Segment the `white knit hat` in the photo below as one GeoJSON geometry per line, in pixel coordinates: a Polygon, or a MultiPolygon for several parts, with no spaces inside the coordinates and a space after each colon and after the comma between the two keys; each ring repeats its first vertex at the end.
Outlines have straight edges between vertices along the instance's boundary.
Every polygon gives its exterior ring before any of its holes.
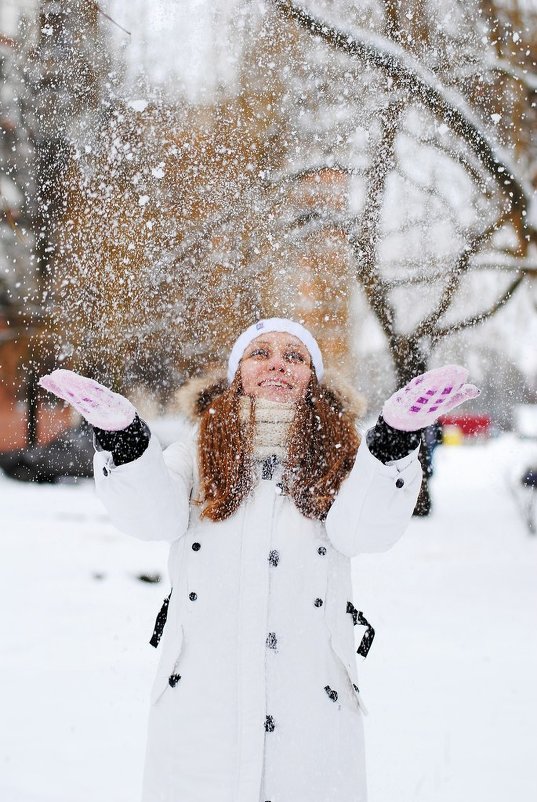
{"type": "Polygon", "coordinates": [[[315,339],[309,331],[302,325],[289,319],[275,318],[261,320],[253,324],[238,337],[233,346],[229,357],[227,374],[228,384],[232,382],[243,354],[248,345],[261,334],[269,332],[283,332],[291,334],[301,340],[308,350],[319,381],[321,381],[324,371],[322,355],[315,339]]]}

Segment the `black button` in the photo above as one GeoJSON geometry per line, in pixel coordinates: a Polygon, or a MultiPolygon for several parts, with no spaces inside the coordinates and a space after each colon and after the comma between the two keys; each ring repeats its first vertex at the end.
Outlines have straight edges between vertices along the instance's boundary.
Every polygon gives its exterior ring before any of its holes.
{"type": "Polygon", "coordinates": [[[326,553],[326,549],[324,546],[320,546],[317,550],[319,555],[324,556],[326,553]]]}
{"type": "Polygon", "coordinates": [[[274,651],[277,647],[277,638],[275,633],[271,632],[267,634],[266,643],[267,648],[274,649],[274,651]]]}
{"type": "Polygon", "coordinates": [[[168,683],[169,681],[169,684],[172,688],[176,686],[181,678],[182,677],[178,674],[172,674],[169,678],[168,683]]]}
{"type": "Polygon", "coordinates": [[[267,715],[265,721],[265,731],[268,732],[273,732],[275,728],[275,723],[273,718],[271,715],[267,715]]]}
{"type": "Polygon", "coordinates": [[[104,476],[108,476],[110,472],[108,468],[107,467],[103,467],[103,472],[104,476]]]}
{"type": "Polygon", "coordinates": [[[197,551],[199,551],[201,547],[201,544],[198,542],[194,542],[192,545],[192,550],[197,551]]]}
{"type": "Polygon", "coordinates": [[[194,601],[197,599],[197,595],[195,592],[191,592],[189,595],[189,599],[192,601],[194,601]]]}
{"type": "Polygon", "coordinates": [[[338,698],[338,694],[336,690],[331,689],[329,685],[328,685],[324,687],[324,688],[329,698],[334,702],[336,702],[338,698]]]}
{"type": "Polygon", "coordinates": [[[314,606],[317,607],[321,607],[323,604],[323,600],[319,598],[316,598],[314,602],[314,606]]]}
{"type": "Polygon", "coordinates": [[[395,483],[396,487],[399,488],[403,487],[404,485],[404,479],[402,478],[398,478],[395,483]]]}
{"type": "Polygon", "coordinates": [[[279,552],[276,550],[271,550],[269,554],[269,555],[268,559],[272,566],[277,566],[279,561],[279,552]]]}

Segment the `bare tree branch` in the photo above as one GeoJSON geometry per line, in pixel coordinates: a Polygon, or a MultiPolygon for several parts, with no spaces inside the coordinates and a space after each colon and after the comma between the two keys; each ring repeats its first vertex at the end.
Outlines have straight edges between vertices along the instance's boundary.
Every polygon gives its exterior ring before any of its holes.
{"type": "Polygon", "coordinates": [[[352,34],[335,28],[318,19],[290,0],[271,0],[282,16],[295,21],[312,35],[339,51],[360,59],[382,70],[400,84],[409,88],[414,100],[420,100],[436,117],[444,120],[454,133],[461,137],[475,154],[486,170],[496,181],[503,194],[509,198],[509,203],[519,210],[526,210],[532,190],[516,172],[507,155],[484,134],[479,123],[463,97],[457,92],[443,85],[436,75],[426,68],[401,47],[382,36],[362,29],[352,34]]]}
{"type": "Polygon", "coordinates": [[[302,179],[319,175],[323,173],[338,174],[349,176],[363,174],[364,170],[356,169],[337,163],[330,165],[326,163],[319,164],[306,166],[300,170],[292,173],[288,173],[278,176],[267,177],[264,182],[266,186],[273,187],[286,185],[302,179]]]}
{"type": "MultiPolygon", "coordinates": [[[[537,92],[537,75],[536,75],[528,70],[518,68],[505,60],[501,59],[487,64],[484,66],[491,71],[499,72],[516,80],[526,88],[530,92],[537,92]]],[[[479,73],[482,73],[481,68],[479,73]]]]}
{"type": "Polygon", "coordinates": [[[395,314],[387,295],[384,283],[379,273],[377,261],[377,250],[381,225],[381,213],[387,178],[393,164],[397,125],[403,109],[401,102],[390,103],[381,118],[382,128],[382,136],[374,158],[368,171],[369,185],[366,191],[368,202],[360,218],[351,221],[349,225],[349,241],[358,265],[356,276],[364,291],[372,309],[377,317],[388,340],[393,340],[395,314]]]}
{"type": "MultiPolygon", "coordinates": [[[[422,284],[430,284],[437,281],[442,281],[446,276],[446,270],[435,270],[437,271],[421,272],[398,278],[390,279],[385,282],[389,289],[422,284]]],[[[537,276],[537,264],[529,264],[523,265],[519,263],[511,265],[491,262],[489,263],[474,263],[472,266],[472,271],[485,270],[491,270],[520,273],[527,276],[537,276]]]]}
{"type": "MultiPolygon", "coordinates": [[[[406,276],[402,278],[389,279],[385,282],[387,287],[391,290],[400,287],[411,287],[420,284],[430,284],[437,281],[442,281],[446,276],[445,270],[437,270],[436,272],[424,273],[417,273],[412,276],[406,276]]],[[[472,270],[495,270],[507,272],[515,271],[526,276],[537,276],[537,264],[523,267],[508,267],[491,263],[491,264],[474,265],[472,270]]]]}
{"type": "Polygon", "coordinates": [[[90,0],[90,3],[97,11],[100,14],[118,28],[125,33],[131,37],[131,33],[118,23],[111,17],[105,12],[101,8],[99,3],[94,0],[90,0]]]}
{"type": "Polygon", "coordinates": [[[481,232],[471,238],[460,254],[454,267],[447,275],[448,280],[437,305],[418,325],[415,330],[415,337],[421,337],[429,334],[443,314],[446,312],[460,283],[460,279],[467,272],[470,265],[470,259],[476,252],[482,243],[489,239],[503,220],[500,219],[489,226],[481,232]]]}
{"type": "Polygon", "coordinates": [[[519,272],[529,276],[537,275],[537,262],[532,263],[513,260],[513,261],[484,261],[475,261],[472,265],[472,270],[491,270],[507,272],[519,272]]]}
{"type": "Polygon", "coordinates": [[[346,236],[348,230],[346,217],[342,216],[338,216],[312,210],[307,213],[296,215],[286,227],[287,230],[302,230],[309,226],[314,226],[315,234],[327,229],[332,230],[346,236]]]}
{"type": "MultiPolygon", "coordinates": [[[[420,191],[434,202],[436,201],[436,205],[440,204],[450,220],[453,227],[458,234],[462,234],[460,223],[456,216],[453,206],[447,200],[440,188],[427,185],[415,178],[399,165],[398,171],[402,179],[411,186],[420,191]]],[[[429,226],[434,220],[429,213],[427,220],[429,226]]],[[[415,223],[423,223],[426,221],[422,220],[415,223]]],[[[398,231],[403,230],[400,227],[398,231]]]]}
{"type": "Polygon", "coordinates": [[[494,304],[491,308],[474,316],[465,319],[445,327],[436,327],[430,332],[433,342],[446,336],[478,324],[495,314],[511,297],[514,292],[524,279],[525,275],[523,273],[513,281],[505,292],[494,304]]]}
{"type": "Polygon", "coordinates": [[[518,81],[529,93],[537,91],[537,76],[529,69],[517,67],[505,59],[500,58],[492,60],[488,59],[477,64],[468,64],[463,67],[458,68],[455,72],[455,77],[461,79],[476,78],[480,78],[489,73],[499,73],[518,81]]]}
{"type": "Polygon", "coordinates": [[[425,146],[429,146],[446,155],[451,161],[455,161],[459,163],[485,196],[491,196],[490,191],[484,182],[484,177],[479,171],[471,162],[465,153],[458,149],[448,149],[447,145],[438,138],[434,138],[431,136],[420,136],[404,125],[401,131],[411,138],[418,144],[425,146]]]}

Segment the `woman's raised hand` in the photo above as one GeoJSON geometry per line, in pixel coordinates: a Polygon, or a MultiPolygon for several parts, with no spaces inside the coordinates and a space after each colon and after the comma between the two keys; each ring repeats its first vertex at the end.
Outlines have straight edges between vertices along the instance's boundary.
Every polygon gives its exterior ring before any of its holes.
{"type": "Polygon", "coordinates": [[[58,369],[39,379],[39,384],[45,389],[71,404],[91,425],[107,431],[116,431],[124,429],[132,423],[136,415],[136,409],[125,397],[112,391],[95,381],[69,370],[58,369]]]}
{"type": "Polygon", "coordinates": [[[468,400],[478,396],[481,392],[475,385],[466,383],[469,373],[467,369],[458,365],[448,365],[429,371],[412,379],[408,384],[398,390],[385,402],[382,412],[384,420],[393,428],[405,431],[415,431],[430,425],[439,417],[468,400]]]}

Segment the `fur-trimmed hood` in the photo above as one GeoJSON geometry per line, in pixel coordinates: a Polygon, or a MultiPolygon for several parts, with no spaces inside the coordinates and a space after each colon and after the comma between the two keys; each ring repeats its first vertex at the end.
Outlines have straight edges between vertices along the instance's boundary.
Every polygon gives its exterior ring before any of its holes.
{"type": "MultiPolygon", "coordinates": [[[[194,423],[198,421],[203,413],[214,398],[228,387],[225,368],[212,370],[186,381],[175,393],[170,405],[170,411],[183,416],[194,423]]],[[[336,372],[327,370],[320,385],[334,394],[344,409],[358,420],[363,417],[367,409],[367,403],[364,397],[336,372]]]]}

